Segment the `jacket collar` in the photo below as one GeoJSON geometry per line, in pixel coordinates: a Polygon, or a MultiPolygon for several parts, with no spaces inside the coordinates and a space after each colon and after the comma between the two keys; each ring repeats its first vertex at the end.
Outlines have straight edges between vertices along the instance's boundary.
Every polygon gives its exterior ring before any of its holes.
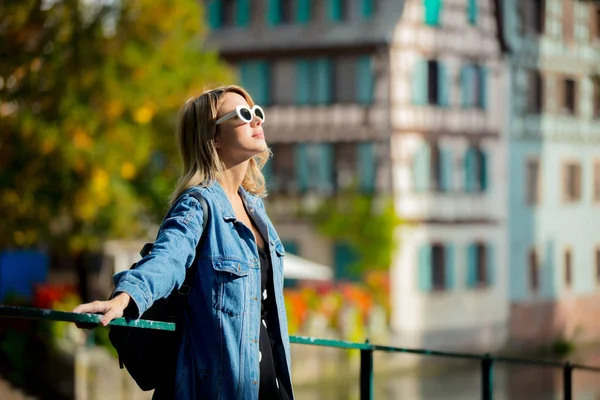
{"type": "MultiPolygon", "coordinates": [[[[206,186],[207,190],[213,195],[224,220],[229,221],[236,220],[235,213],[231,204],[224,190],[218,181],[214,181],[207,185],[206,186]]],[[[241,186],[239,187],[238,192],[250,213],[254,213],[258,197],[248,192],[241,186]]]]}

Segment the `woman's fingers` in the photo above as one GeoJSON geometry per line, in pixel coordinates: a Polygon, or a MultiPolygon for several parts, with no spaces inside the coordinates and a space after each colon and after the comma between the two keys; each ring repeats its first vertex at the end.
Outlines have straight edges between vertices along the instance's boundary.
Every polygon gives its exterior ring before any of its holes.
{"type": "Polygon", "coordinates": [[[94,302],[82,304],[73,309],[73,313],[100,313],[104,314],[107,310],[109,306],[109,301],[94,301],[94,302]]]}
{"type": "Polygon", "coordinates": [[[101,325],[106,326],[111,321],[116,318],[118,318],[122,317],[123,313],[123,309],[122,308],[113,306],[114,307],[109,308],[107,312],[104,315],[104,316],[101,321],[101,325]]]}

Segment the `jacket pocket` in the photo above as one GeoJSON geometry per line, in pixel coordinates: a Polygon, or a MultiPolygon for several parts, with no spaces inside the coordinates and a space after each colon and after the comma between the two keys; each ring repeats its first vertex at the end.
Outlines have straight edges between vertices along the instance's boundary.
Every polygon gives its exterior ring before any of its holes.
{"type": "Polygon", "coordinates": [[[246,311],[246,302],[249,278],[247,277],[251,272],[250,268],[244,263],[236,260],[226,260],[219,259],[211,261],[214,272],[213,305],[215,309],[224,313],[230,316],[238,316],[242,314],[246,311]]]}

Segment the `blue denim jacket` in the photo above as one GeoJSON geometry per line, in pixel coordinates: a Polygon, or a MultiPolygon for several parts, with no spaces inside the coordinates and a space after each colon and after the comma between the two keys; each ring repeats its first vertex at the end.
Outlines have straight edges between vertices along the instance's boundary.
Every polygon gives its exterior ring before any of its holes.
{"type": "MultiPolygon", "coordinates": [[[[232,206],[221,186],[215,182],[207,186],[191,188],[180,197],[163,220],[151,254],[143,258],[135,269],[118,273],[114,276],[115,292],[128,292],[141,314],[156,300],[165,297],[183,284],[186,271],[194,261],[196,248],[202,233],[203,210],[198,200],[188,194],[193,190],[199,191],[208,203],[210,214],[202,247],[195,262],[197,270],[192,291],[184,315],[183,335],[176,368],[175,394],[174,399],[259,399],[259,342],[261,310],[261,285],[260,262],[255,240],[250,229],[236,219],[232,206]]],[[[268,245],[272,261],[275,297],[279,324],[272,333],[275,342],[274,358],[286,373],[278,378],[292,396],[289,339],[283,293],[283,266],[284,248],[266,213],[262,200],[240,188],[240,194],[251,217],[268,245]]]]}

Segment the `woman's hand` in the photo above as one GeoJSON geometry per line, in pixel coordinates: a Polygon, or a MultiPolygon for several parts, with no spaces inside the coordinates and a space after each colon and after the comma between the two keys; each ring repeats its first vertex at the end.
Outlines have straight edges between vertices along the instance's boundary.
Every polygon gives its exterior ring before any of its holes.
{"type": "MultiPolygon", "coordinates": [[[[113,319],[122,317],[125,309],[128,305],[131,297],[126,293],[122,292],[110,300],[106,301],[96,301],[79,305],[72,311],[75,313],[82,313],[103,314],[104,316],[100,323],[103,326],[108,325],[113,319]]],[[[82,325],[77,324],[78,327],[83,328],[88,327],[88,324],[82,325]]]]}

